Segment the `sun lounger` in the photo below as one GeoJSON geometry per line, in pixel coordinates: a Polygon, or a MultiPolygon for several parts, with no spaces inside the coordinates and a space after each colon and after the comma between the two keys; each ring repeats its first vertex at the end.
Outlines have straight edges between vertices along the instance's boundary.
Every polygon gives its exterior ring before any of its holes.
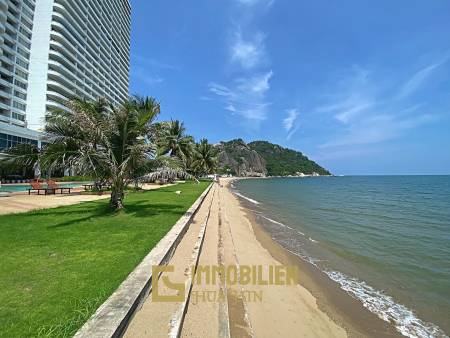
{"type": "Polygon", "coordinates": [[[51,180],[47,180],[47,187],[56,191],[56,190],[60,190],[61,194],[65,193],[63,192],[68,192],[69,195],[71,193],[72,188],[68,187],[62,187],[58,185],[55,181],[51,180]]]}
{"type": "Polygon", "coordinates": [[[31,187],[32,188],[28,189],[28,194],[30,195],[32,191],[37,191],[38,193],[39,196],[40,194],[40,192],[43,191],[45,195],[51,194],[55,194],[55,189],[54,189],[47,187],[43,187],[39,182],[35,181],[34,182],[30,182],[31,187]]]}

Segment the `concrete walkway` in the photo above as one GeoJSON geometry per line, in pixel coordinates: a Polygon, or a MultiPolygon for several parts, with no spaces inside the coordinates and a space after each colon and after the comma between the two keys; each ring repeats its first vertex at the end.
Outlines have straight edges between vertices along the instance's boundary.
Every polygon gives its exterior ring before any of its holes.
{"type": "Polygon", "coordinates": [[[73,193],[69,195],[34,195],[14,194],[8,197],[0,197],[0,215],[16,213],[21,213],[39,209],[52,208],[62,206],[77,204],[83,202],[92,201],[102,199],[109,198],[109,194],[100,195],[82,195],[78,193],[73,193]]]}

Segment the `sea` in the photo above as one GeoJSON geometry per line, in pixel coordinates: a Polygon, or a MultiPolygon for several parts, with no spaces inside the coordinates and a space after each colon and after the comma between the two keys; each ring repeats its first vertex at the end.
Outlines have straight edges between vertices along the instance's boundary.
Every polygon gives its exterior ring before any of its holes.
{"type": "Polygon", "coordinates": [[[450,176],[346,176],[338,177],[276,178],[239,180],[232,183],[234,193],[247,200],[259,214],[272,224],[271,236],[287,249],[318,267],[352,297],[356,298],[368,309],[382,319],[392,323],[400,333],[409,337],[447,337],[450,333],[450,176]]]}

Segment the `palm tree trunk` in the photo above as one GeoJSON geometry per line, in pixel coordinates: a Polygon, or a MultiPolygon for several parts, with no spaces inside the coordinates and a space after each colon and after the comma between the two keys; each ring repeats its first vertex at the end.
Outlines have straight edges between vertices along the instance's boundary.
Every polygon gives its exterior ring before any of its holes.
{"type": "Polygon", "coordinates": [[[124,208],[123,202],[124,198],[124,187],[123,182],[113,182],[112,187],[112,189],[110,201],[110,206],[115,212],[124,208]]]}

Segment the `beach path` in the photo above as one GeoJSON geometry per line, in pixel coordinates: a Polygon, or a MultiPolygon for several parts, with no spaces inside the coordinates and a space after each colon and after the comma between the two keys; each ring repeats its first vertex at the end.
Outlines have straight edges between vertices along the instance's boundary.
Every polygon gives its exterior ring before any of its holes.
{"type": "MultiPolygon", "coordinates": [[[[135,315],[127,330],[125,337],[168,337],[176,335],[175,328],[180,328],[180,337],[346,337],[346,331],[335,323],[317,306],[315,298],[302,285],[260,285],[252,282],[245,285],[218,280],[214,284],[204,278],[200,282],[193,284],[182,325],[178,325],[174,319],[181,317],[182,302],[153,302],[152,296],[148,297],[141,308],[135,315]]],[[[192,223],[169,263],[175,267],[175,271],[168,274],[172,283],[186,283],[190,278],[190,267],[198,249],[197,245],[199,234],[204,229],[204,239],[198,259],[199,267],[232,267],[238,271],[246,267],[261,267],[264,276],[268,276],[268,268],[281,265],[259,242],[253,230],[252,224],[238,200],[229,189],[230,180],[222,180],[221,185],[217,184],[211,190],[194,218],[192,223]]],[[[167,289],[161,279],[165,273],[159,279],[159,294],[174,294],[173,290],[167,289]]]]}

